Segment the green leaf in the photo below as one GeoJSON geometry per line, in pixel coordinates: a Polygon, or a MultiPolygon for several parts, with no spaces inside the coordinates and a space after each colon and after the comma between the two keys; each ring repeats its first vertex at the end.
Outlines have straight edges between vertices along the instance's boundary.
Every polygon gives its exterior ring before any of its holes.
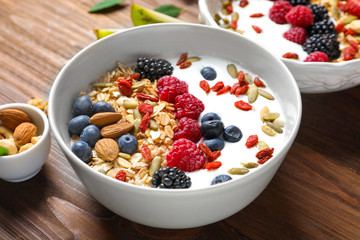
{"type": "Polygon", "coordinates": [[[9,154],[9,150],[7,148],[0,146],[0,156],[4,156],[9,154]]]}
{"type": "Polygon", "coordinates": [[[107,0],[105,1],[99,2],[99,3],[90,8],[88,12],[91,13],[103,10],[109,8],[110,8],[117,5],[119,3],[125,1],[123,0],[107,0]]]}
{"type": "Polygon", "coordinates": [[[177,17],[179,14],[183,9],[177,7],[173,5],[161,5],[154,9],[154,10],[161,13],[165,14],[172,17],[177,17]]]}

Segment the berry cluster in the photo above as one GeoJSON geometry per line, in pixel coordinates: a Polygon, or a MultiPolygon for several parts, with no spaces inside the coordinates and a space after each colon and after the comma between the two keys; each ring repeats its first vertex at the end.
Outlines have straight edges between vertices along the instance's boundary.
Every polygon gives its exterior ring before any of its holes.
{"type": "Polygon", "coordinates": [[[171,75],[173,71],[173,67],[170,62],[164,59],[156,59],[144,57],[139,57],[137,60],[137,64],[134,70],[135,72],[140,74],[140,78],[146,78],[150,80],[151,81],[158,79],[163,76],[167,75],[171,75]]]}
{"type": "Polygon", "coordinates": [[[181,170],[176,167],[164,167],[166,168],[161,168],[154,173],[152,180],[152,185],[155,187],[163,188],[178,189],[182,189],[189,188],[191,185],[191,179],[181,170]]]}

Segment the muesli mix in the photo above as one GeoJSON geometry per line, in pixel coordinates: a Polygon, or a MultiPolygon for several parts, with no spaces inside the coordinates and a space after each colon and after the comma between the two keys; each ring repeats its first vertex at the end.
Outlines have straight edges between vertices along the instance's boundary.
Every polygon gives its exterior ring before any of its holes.
{"type": "MultiPolygon", "coordinates": [[[[184,81],[172,75],[174,68],[183,69],[191,68],[193,63],[201,61],[201,57],[190,57],[184,52],[173,66],[168,60],[143,57],[138,59],[134,70],[117,62],[117,68],[103,76],[95,83],[93,83],[87,92],[82,92],[75,102],[72,111],[73,118],[69,121],[68,128],[69,132],[72,137],[72,151],[82,160],[94,169],[113,178],[136,185],[166,188],[189,188],[192,184],[192,179],[188,176],[190,172],[201,171],[211,171],[222,167],[221,154],[226,144],[238,143],[243,136],[241,129],[234,125],[225,126],[219,115],[213,112],[203,113],[206,105],[189,91],[189,85],[184,81]]],[[[260,97],[270,101],[274,101],[274,96],[266,90],[266,82],[243,71],[239,71],[234,64],[228,64],[227,71],[233,81],[233,85],[225,85],[223,81],[216,81],[211,88],[209,83],[216,78],[217,72],[211,67],[202,67],[201,72],[203,79],[198,84],[199,89],[207,94],[221,95],[226,94],[234,95],[234,110],[247,112],[253,109],[252,104],[260,97]]],[[[246,148],[259,148],[253,161],[238,164],[215,177],[209,185],[225,182],[232,179],[231,175],[243,175],[262,164],[266,163],[273,155],[274,150],[255,134],[246,137],[246,148]]],[[[265,106],[261,109],[259,118],[265,124],[259,127],[268,137],[283,133],[284,121],[280,120],[278,113],[269,111],[269,107],[265,106]]]]}

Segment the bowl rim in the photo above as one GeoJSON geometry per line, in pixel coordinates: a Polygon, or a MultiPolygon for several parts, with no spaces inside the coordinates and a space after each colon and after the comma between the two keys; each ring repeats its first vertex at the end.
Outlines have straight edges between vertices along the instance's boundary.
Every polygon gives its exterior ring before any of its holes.
{"type": "Polygon", "coordinates": [[[67,160],[79,167],[91,175],[109,184],[118,184],[118,188],[126,188],[133,191],[140,190],[145,193],[158,192],[165,194],[170,193],[174,195],[181,194],[181,195],[186,194],[201,193],[211,191],[219,191],[220,189],[229,188],[244,181],[245,182],[254,178],[271,168],[275,167],[280,160],[280,156],[285,155],[294,141],[300,126],[302,111],[302,104],[300,91],[292,74],[285,64],[270,51],[257,43],[250,40],[239,34],[223,29],[201,24],[189,23],[159,23],[133,27],[117,32],[95,41],[81,50],[72,57],[61,70],[56,77],[51,88],[49,96],[49,100],[48,115],[51,129],[58,143],[67,157],[67,160]],[[178,26],[183,26],[187,27],[207,29],[211,31],[222,31],[227,34],[229,34],[255,45],[270,54],[279,65],[283,67],[283,69],[288,75],[296,95],[297,103],[295,105],[298,110],[295,123],[288,140],[272,160],[252,174],[246,174],[241,179],[237,179],[219,184],[193,189],[164,189],[140,186],[119,181],[97,171],[90,167],[73,153],[61,137],[60,132],[54,122],[55,106],[54,95],[62,77],[67,70],[78,58],[82,58],[86,53],[99,45],[105,45],[110,39],[125,35],[129,32],[140,31],[145,28],[177,27],[178,26]]]}
{"type": "Polygon", "coordinates": [[[38,142],[32,147],[23,152],[14,154],[12,155],[1,156],[0,159],[0,163],[6,161],[12,161],[16,158],[24,156],[32,152],[36,151],[38,147],[42,142],[46,140],[45,136],[49,134],[50,129],[50,125],[48,119],[46,115],[43,111],[36,107],[32,105],[25,103],[9,103],[0,106],[0,110],[5,109],[12,108],[19,109],[25,112],[27,111],[19,108],[20,107],[34,112],[40,116],[44,125],[43,129],[43,133],[40,135],[42,136],[38,142]]]}

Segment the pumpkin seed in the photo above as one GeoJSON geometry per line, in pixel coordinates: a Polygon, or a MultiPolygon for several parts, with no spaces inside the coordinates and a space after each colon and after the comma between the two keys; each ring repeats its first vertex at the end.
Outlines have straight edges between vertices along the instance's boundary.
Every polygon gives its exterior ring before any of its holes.
{"type": "Polygon", "coordinates": [[[249,88],[247,92],[248,98],[248,102],[250,103],[254,103],[256,100],[258,96],[258,90],[256,86],[253,86],[249,87],[249,88]]]}
{"type": "Polygon", "coordinates": [[[132,90],[140,88],[144,86],[145,86],[147,81],[146,80],[142,80],[140,81],[133,81],[131,88],[132,90]]]}
{"type": "Polygon", "coordinates": [[[135,119],[141,119],[142,117],[141,113],[139,112],[138,108],[135,108],[133,111],[134,120],[135,119]]]}
{"type": "Polygon", "coordinates": [[[248,84],[249,82],[249,85],[253,84],[253,80],[252,76],[248,73],[243,74],[245,75],[245,80],[248,84]]]}
{"type": "Polygon", "coordinates": [[[91,84],[92,86],[97,87],[109,87],[113,86],[113,83],[105,82],[99,82],[91,84]]]}
{"type": "Polygon", "coordinates": [[[221,18],[219,14],[217,12],[214,17],[214,21],[219,25],[220,25],[220,22],[221,18]]]}
{"type": "Polygon", "coordinates": [[[268,148],[270,147],[265,143],[267,142],[265,142],[261,140],[257,142],[256,147],[260,150],[262,150],[268,148]]]}
{"type": "Polygon", "coordinates": [[[141,120],[140,118],[136,118],[134,121],[133,126],[134,124],[133,130],[134,134],[133,135],[137,134],[139,131],[140,124],[141,120]]]}
{"type": "Polygon", "coordinates": [[[234,31],[240,34],[246,33],[244,32],[246,31],[237,29],[234,31]]]}
{"type": "Polygon", "coordinates": [[[186,59],[186,62],[196,62],[202,60],[198,57],[190,57],[186,59]]]}
{"type": "Polygon", "coordinates": [[[283,128],[285,124],[285,122],[284,121],[279,119],[280,118],[278,118],[274,120],[273,123],[275,125],[281,128],[283,128]]]}
{"type": "Polygon", "coordinates": [[[269,136],[273,136],[276,135],[276,131],[269,126],[268,125],[264,125],[261,127],[263,132],[269,136]]]}
{"type": "Polygon", "coordinates": [[[227,6],[231,4],[231,1],[226,1],[222,3],[222,6],[226,7],[227,6]]]}
{"type": "Polygon", "coordinates": [[[255,162],[247,162],[245,163],[241,163],[244,167],[249,169],[258,167],[259,164],[255,162]]]}
{"type": "Polygon", "coordinates": [[[236,12],[232,12],[231,16],[231,20],[234,21],[238,21],[239,17],[239,14],[236,12]]]}
{"type": "Polygon", "coordinates": [[[119,153],[119,157],[129,160],[131,159],[131,155],[126,153],[120,152],[119,153]]]}
{"type": "Polygon", "coordinates": [[[258,89],[259,94],[263,97],[269,100],[274,100],[275,98],[268,92],[262,89],[258,89]]]}
{"type": "Polygon", "coordinates": [[[247,174],[249,171],[247,168],[230,168],[229,170],[228,168],[228,172],[229,174],[242,175],[247,174]]]}
{"type": "Polygon", "coordinates": [[[269,108],[267,106],[263,107],[260,111],[260,118],[262,122],[266,121],[264,119],[264,115],[268,113],[269,113],[269,108]]]}
{"type": "Polygon", "coordinates": [[[152,130],[158,130],[158,124],[156,122],[156,120],[155,122],[152,118],[149,123],[149,128],[152,130]]]}
{"type": "Polygon", "coordinates": [[[270,112],[263,115],[265,121],[273,121],[279,117],[280,115],[281,114],[277,113],[270,112]]]}
{"type": "Polygon", "coordinates": [[[139,104],[135,99],[131,98],[127,99],[125,99],[123,103],[123,107],[127,109],[134,109],[139,106],[139,104]]]}
{"type": "Polygon", "coordinates": [[[236,66],[233,64],[228,64],[227,66],[227,70],[231,77],[235,79],[237,79],[237,74],[238,72],[236,66]]]}
{"type": "Polygon", "coordinates": [[[161,162],[161,157],[159,156],[155,156],[157,157],[153,157],[155,158],[153,159],[149,168],[149,175],[152,176],[153,176],[156,171],[160,168],[161,162]]]}
{"type": "Polygon", "coordinates": [[[129,123],[133,124],[134,122],[134,116],[130,114],[128,116],[127,114],[125,118],[129,123]]]}
{"type": "Polygon", "coordinates": [[[226,16],[229,15],[226,9],[224,8],[222,8],[221,11],[222,14],[226,16]]]}
{"type": "Polygon", "coordinates": [[[279,127],[271,122],[266,122],[267,126],[271,127],[273,129],[277,132],[279,133],[283,133],[283,130],[279,127]]]}
{"type": "Polygon", "coordinates": [[[357,17],[353,15],[349,15],[345,16],[345,17],[341,19],[341,22],[345,24],[348,24],[357,19],[357,17]]]}

